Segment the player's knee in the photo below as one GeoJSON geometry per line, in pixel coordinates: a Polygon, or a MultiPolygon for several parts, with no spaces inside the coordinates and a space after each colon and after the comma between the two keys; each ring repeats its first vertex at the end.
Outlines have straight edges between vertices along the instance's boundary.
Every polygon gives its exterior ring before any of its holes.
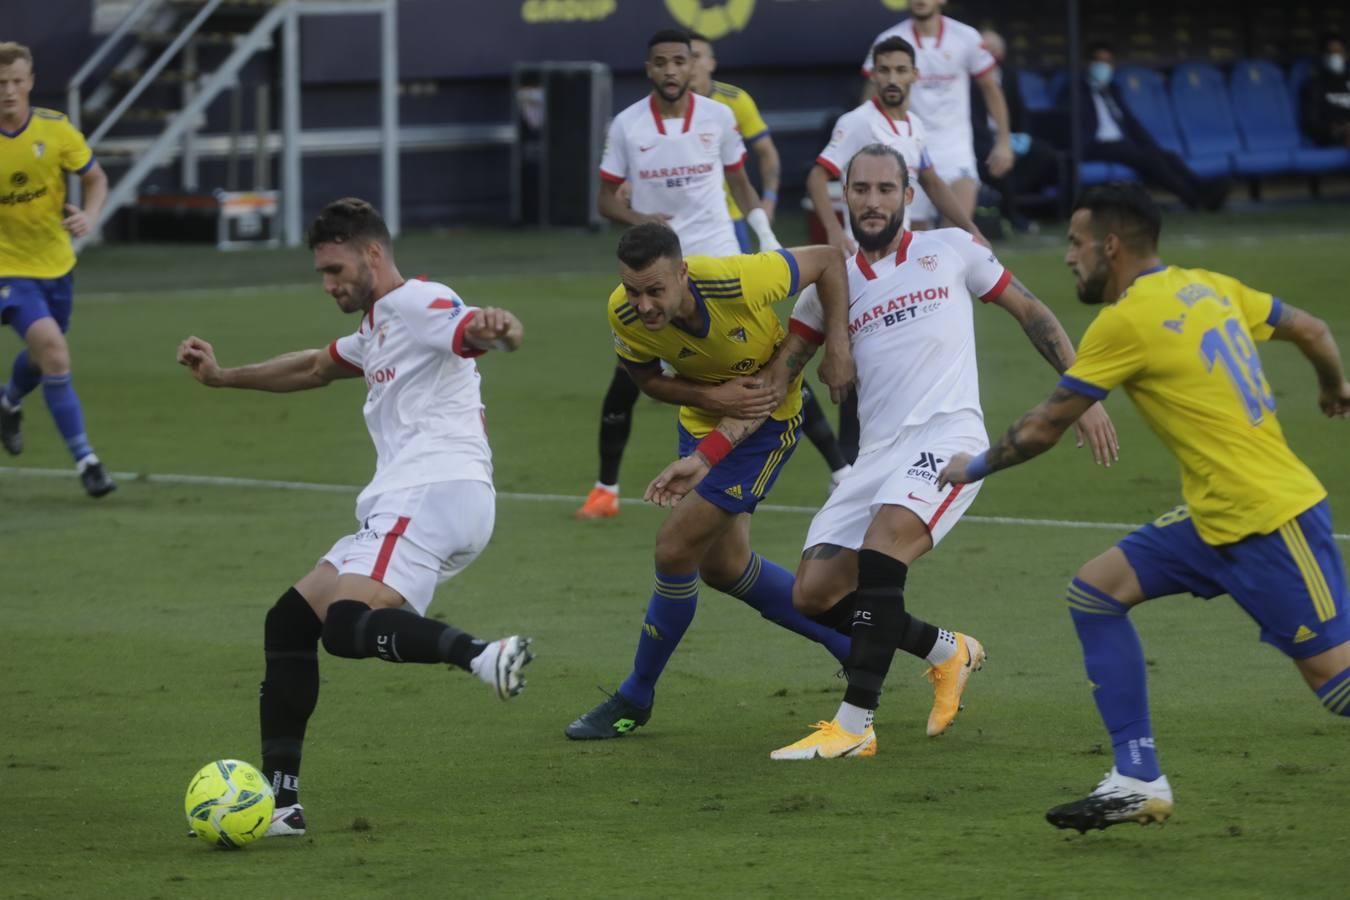
{"type": "MultiPolygon", "coordinates": [[[[657,571],[665,573],[677,573],[694,571],[699,568],[699,560],[695,558],[693,550],[678,535],[663,534],[658,537],[654,553],[654,560],[657,571]]],[[[735,580],[734,576],[725,583],[730,584],[735,580]]]]}
{"type": "Polygon", "coordinates": [[[842,592],[829,590],[830,585],[822,584],[820,580],[800,573],[793,586],[793,606],[799,612],[808,616],[818,615],[830,608],[843,596],[842,592]]]}
{"type": "Polygon", "coordinates": [[[264,642],[265,652],[312,652],[316,649],[322,630],[322,624],[304,597],[293,587],[288,589],[268,611],[265,618],[264,642]]]}
{"type": "Polygon", "coordinates": [[[364,634],[372,609],[367,605],[355,600],[340,600],[329,606],[322,628],[322,642],[325,649],[331,655],[345,658],[360,659],[367,656],[364,634]]]}

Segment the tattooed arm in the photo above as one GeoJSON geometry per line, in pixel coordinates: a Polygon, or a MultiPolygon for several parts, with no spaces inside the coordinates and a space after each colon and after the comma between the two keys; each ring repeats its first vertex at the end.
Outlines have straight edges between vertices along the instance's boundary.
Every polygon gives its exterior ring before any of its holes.
{"type": "Polygon", "coordinates": [[[939,476],[939,487],[976,481],[995,471],[1015,465],[1030,459],[1053,447],[1065,431],[1096,404],[1095,399],[1060,386],[1056,389],[1049,398],[1025,414],[1005,432],[1003,436],[983,454],[973,458],[968,454],[956,454],[939,476]]]}
{"type": "Polygon", "coordinates": [[[1319,404],[1326,416],[1350,418],[1350,383],[1346,379],[1337,345],[1328,325],[1320,319],[1287,303],[1283,303],[1277,320],[1274,324],[1273,338],[1294,343],[1313,366],[1317,374],[1320,389],[1319,404]]]}
{"type": "MultiPolygon", "coordinates": [[[[725,447],[728,453],[755,432],[768,417],[768,413],[753,417],[741,418],[723,417],[712,434],[698,445],[694,452],[671,463],[650,483],[644,494],[644,499],[662,506],[672,506],[695,488],[718,461],[705,447],[710,444],[725,447]]],[[[816,350],[816,346],[791,333],[774,357],[761,373],[767,383],[779,386],[790,384],[802,372],[816,350]]]]}
{"type": "MultiPolygon", "coordinates": [[[[1076,356],[1072,343],[1055,314],[1014,275],[1002,294],[992,301],[1006,310],[1019,322],[1032,345],[1058,373],[1063,374],[1072,364],[1076,356]]],[[[1082,416],[1082,421],[1074,424],[1077,447],[1090,446],[1094,460],[1101,465],[1108,466],[1118,458],[1118,440],[1114,426],[1104,408],[1097,403],[1082,416]]]]}
{"type": "Polygon", "coordinates": [[[1032,345],[1060,375],[1074,362],[1075,354],[1071,341],[1054,313],[1015,276],[994,303],[1004,309],[1018,321],[1032,345]]]}

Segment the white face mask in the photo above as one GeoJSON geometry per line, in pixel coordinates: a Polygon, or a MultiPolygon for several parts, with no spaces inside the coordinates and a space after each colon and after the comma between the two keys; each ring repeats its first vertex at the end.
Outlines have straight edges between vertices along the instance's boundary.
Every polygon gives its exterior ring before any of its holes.
{"type": "Polygon", "coordinates": [[[1088,68],[1088,78],[1097,86],[1103,87],[1111,83],[1113,75],[1113,66],[1108,62],[1097,60],[1089,63],[1088,68]]]}
{"type": "Polygon", "coordinates": [[[1345,70],[1345,57],[1341,54],[1329,54],[1323,59],[1328,70],[1337,75],[1343,74],[1345,70]]]}

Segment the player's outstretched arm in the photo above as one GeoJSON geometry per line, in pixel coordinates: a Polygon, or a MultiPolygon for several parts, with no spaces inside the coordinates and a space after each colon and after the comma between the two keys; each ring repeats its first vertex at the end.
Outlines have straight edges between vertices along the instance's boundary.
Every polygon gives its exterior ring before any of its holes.
{"type": "MultiPolygon", "coordinates": [[[[1002,293],[993,302],[1004,309],[1018,321],[1032,345],[1058,373],[1063,374],[1073,362],[1076,356],[1072,343],[1055,314],[1018,279],[1014,276],[1002,293]]],[[[1075,425],[1076,441],[1078,448],[1089,444],[1095,461],[1101,465],[1108,466],[1119,457],[1119,445],[1113,422],[1099,402],[1087,411],[1075,425]]]]}
{"type": "Polygon", "coordinates": [[[952,192],[946,182],[936,172],[935,166],[919,170],[917,180],[941,216],[954,225],[975,237],[978,242],[987,247],[989,242],[974,223],[969,213],[952,192]]]}
{"type": "Polygon", "coordinates": [[[833,401],[839,403],[846,397],[856,377],[856,370],[851,351],[847,320],[849,304],[847,272],[845,262],[838,250],[826,244],[793,248],[789,251],[796,260],[799,272],[799,287],[804,288],[812,283],[816,286],[824,317],[825,331],[825,356],[817,370],[819,377],[828,387],[833,401]]]}
{"type": "Polygon", "coordinates": [[[343,368],[323,349],[307,350],[288,353],[257,364],[233,368],[223,368],[217,363],[212,345],[205,340],[192,336],[180,343],[177,354],[178,363],[188,368],[199,382],[209,387],[228,387],[278,392],[290,392],[322,387],[338,378],[357,377],[360,372],[343,368]]]}
{"type": "Polygon", "coordinates": [[[1054,446],[1068,427],[1076,422],[1096,403],[1094,399],[1061,386],[1046,400],[1021,417],[990,449],[975,457],[962,453],[956,454],[939,475],[939,488],[952,484],[963,484],[980,480],[993,472],[1029,460],[1054,446]]]}
{"type": "Polygon", "coordinates": [[[1325,414],[1332,417],[1350,418],[1350,383],[1347,383],[1338,347],[1329,327],[1326,322],[1294,306],[1284,303],[1272,334],[1273,338],[1294,343],[1313,366],[1317,374],[1319,385],[1319,404],[1325,414]]]}
{"type": "Polygon", "coordinates": [[[620,184],[601,179],[597,202],[597,210],[604,216],[617,224],[626,225],[637,225],[649,222],[664,223],[672,217],[665,214],[646,214],[635,211],[620,194],[620,184]]]}
{"type": "Polygon", "coordinates": [[[477,349],[513,352],[519,348],[523,341],[523,325],[515,315],[505,309],[485,307],[476,311],[465,329],[464,340],[477,349]]]}

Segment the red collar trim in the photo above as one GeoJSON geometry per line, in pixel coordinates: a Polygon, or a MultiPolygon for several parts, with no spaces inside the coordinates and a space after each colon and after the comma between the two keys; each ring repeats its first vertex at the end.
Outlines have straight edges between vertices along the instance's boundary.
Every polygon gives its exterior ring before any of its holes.
{"type": "MultiPolygon", "coordinates": [[[[935,40],[934,47],[940,47],[944,29],[945,16],[939,16],[939,23],[938,32],[935,40]]],[[[917,49],[923,49],[922,36],[917,25],[913,26],[913,31],[915,38],[915,45],[917,49]]]]}
{"type": "MultiPolygon", "coordinates": [[[[655,91],[649,95],[649,106],[658,132],[662,135],[667,134],[655,91]]],[[[686,94],[688,98],[687,108],[683,120],[681,133],[689,132],[693,115],[696,95],[691,91],[686,94]]]]}
{"type": "Polygon", "coordinates": [[[912,240],[914,234],[910,231],[904,231],[900,244],[896,254],[895,264],[897,267],[906,261],[908,249],[912,240]]]}
{"type": "Polygon", "coordinates": [[[893,133],[898,134],[899,133],[894,121],[885,110],[878,97],[874,96],[871,101],[878,112],[890,127],[893,133]]]}
{"type": "Polygon", "coordinates": [[[855,262],[859,270],[867,280],[875,280],[876,276],[860,248],[856,253],[855,262]]]}

